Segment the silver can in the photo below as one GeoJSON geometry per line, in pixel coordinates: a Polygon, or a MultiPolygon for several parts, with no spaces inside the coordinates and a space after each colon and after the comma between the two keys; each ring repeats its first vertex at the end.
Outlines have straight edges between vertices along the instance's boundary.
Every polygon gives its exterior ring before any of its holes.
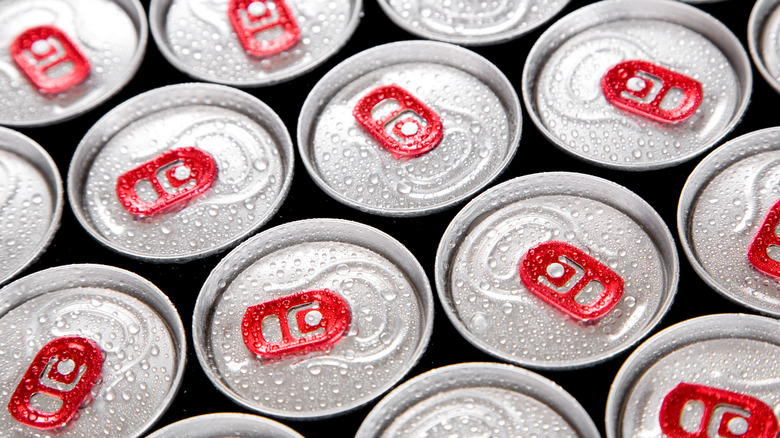
{"type": "Polygon", "coordinates": [[[436,255],[435,276],[437,291],[445,312],[456,329],[470,342],[480,349],[503,360],[530,367],[553,369],[571,369],[595,364],[607,360],[636,343],[657,325],[670,306],[677,288],[679,266],[673,238],[660,216],[643,200],[623,187],[599,178],[576,173],[540,173],[513,179],[490,189],[473,200],[455,217],[442,238],[436,255]]]}
{"type": "Polygon", "coordinates": [[[85,229],[101,243],[116,251],[132,257],[156,262],[183,261],[212,254],[237,243],[268,221],[279,208],[291,186],[294,155],[292,142],[282,121],[269,107],[249,94],[225,86],[202,84],[182,84],[152,90],[123,103],[100,119],[80,142],[71,162],[68,179],[68,195],[76,217],[85,229]]]}
{"type": "Polygon", "coordinates": [[[230,85],[246,87],[268,85],[291,79],[311,70],[333,55],[345,44],[357,27],[362,7],[361,0],[220,0],[151,0],[150,19],[152,34],[161,52],[174,67],[195,78],[230,85]]]}
{"type": "Polygon", "coordinates": [[[453,45],[428,41],[390,43],[364,51],[344,61],[323,77],[311,91],[302,108],[298,123],[298,148],[305,166],[315,183],[337,201],[366,212],[389,216],[418,216],[442,210],[464,200],[483,188],[501,173],[513,157],[520,141],[522,119],[519,100],[510,82],[493,64],[473,52],[453,45]]]}
{"type": "Polygon", "coordinates": [[[351,410],[376,398],[398,382],[416,363],[427,346],[433,324],[433,300],[430,286],[423,270],[411,253],[393,238],[373,228],[353,222],[334,219],[313,219],[285,224],[262,232],[232,251],[211,273],[198,296],[193,317],[193,340],[198,359],[210,380],[229,398],[248,409],[275,416],[291,418],[320,418],[351,410]]]}
{"type": "Polygon", "coordinates": [[[675,325],[655,335],[640,346],[624,363],[613,382],[608,399],[606,413],[606,432],[608,438],[648,436],[657,437],[663,436],[685,438],[712,436],[729,437],[775,437],[780,430],[774,411],[780,402],[777,358],[780,353],[780,323],[773,319],[751,315],[721,314],[696,318],[675,325]]]}
{"type": "Polygon", "coordinates": [[[391,392],[369,413],[356,434],[356,438],[398,438],[416,436],[473,436],[512,437],[599,438],[600,434],[585,410],[572,396],[553,382],[535,373],[509,365],[493,363],[464,363],[431,370],[408,381],[391,392]]]}
{"type": "Polygon", "coordinates": [[[676,1],[660,0],[608,0],[581,8],[553,24],[537,41],[528,56],[522,76],[523,97],[531,118],[543,134],[560,149],[592,164],[624,170],[646,170],[672,166],[690,159],[712,147],[738,123],[747,106],[752,88],[752,78],[750,62],[738,39],[719,21],[698,9],[676,1]]]}
{"type": "Polygon", "coordinates": [[[150,282],[128,271],[101,265],[67,265],[40,271],[11,283],[0,291],[0,381],[4,389],[0,397],[0,428],[3,436],[26,437],[139,437],[165,412],[175,396],[182,381],[186,356],[186,340],[183,326],[176,310],[166,296],[150,282]]]}
{"type": "Polygon", "coordinates": [[[7,49],[0,56],[0,124],[16,126],[42,126],[69,119],[90,110],[114,95],[133,77],[142,60],[148,36],[146,17],[142,5],[136,0],[30,0],[24,1],[0,0],[0,22],[5,23],[0,30],[0,46],[7,49]]]}
{"type": "Polygon", "coordinates": [[[216,413],[192,417],[169,425],[151,434],[146,438],[220,438],[224,437],[269,438],[303,438],[299,433],[280,423],[269,419],[253,415],[237,413],[216,413]]]}
{"type": "Polygon", "coordinates": [[[764,78],[779,94],[780,91],[780,0],[759,0],[754,4],[748,23],[748,45],[751,56],[759,72],[764,78]]]}
{"type": "Polygon", "coordinates": [[[406,31],[425,38],[464,45],[483,45],[500,43],[516,38],[529,32],[545,23],[556,15],[568,4],[569,0],[512,0],[493,3],[475,1],[451,2],[424,0],[380,0],[379,4],[391,20],[406,31]]]}
{"type": "Polygon", "coordinates": [[[677,215],[678,229],[684,251],[695,271],[714,290],[738,303],[767,314],[780,316],[780,256],[776,250],[780,240],[775,229],[778,224],[780,191],[776,185],[780,174],[780,128],[769,128],[741,136],[721,146],[705,158],[690,175],[681,193],[677,215]]]}
{"type": "Polygon", "coordinates": [[[63,207],[63,192],[62,183],[58,169],[52,159],[44,149],[28,137],[6,128],[0,128],[0,209],[0,285],[15,276],[42,254],[53,238],[59,226],[63,207]]]}

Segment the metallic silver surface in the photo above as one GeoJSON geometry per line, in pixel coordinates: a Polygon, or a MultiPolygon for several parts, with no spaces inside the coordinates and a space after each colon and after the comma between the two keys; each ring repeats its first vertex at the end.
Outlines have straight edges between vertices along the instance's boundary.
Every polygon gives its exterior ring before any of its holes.
{"type": "Polygon", "coordinates": [[[549,140],[568,153],[596,165],[627,170],[647,170],[671,166],[690,159],[712,147],[738,123],[747,106],[752,87],[752,78],[749,60],[737,38],[720,22],[698,9],[676,1],[660,0],[608,0],[581,8],[553,24],[538,40],[529,54],[523,71],[522,88],[525,104],[534,123],[549,140]],[[703,99],[695,114],[686,120],[673,124],[663,124],[615,107],[606,100],[600,87],[601,80],[608,69],[622,60],[641,59],[675,70],[700,82],[703,88],[703,99]]]}
{"type": "Polygon", "coordinates": [[[353,409],[377,397],[394,385],[414,366],[426,348],[433,326],[433,296],[423,269],[407,249],[391,237],[373,228],[353,222],[334,219],[313,219],[285,224],[262,232],[238,247],[222,260],[205,282],[196,302],[193,319],[193,340],[198,358],[208,377],[225,395],[248,409],[286,418],[320,418],[353,409]],[[330,350],[263,361],[249,351],[242,338],[242,320],[247,307],[295,292],[327,288],[341,295],[348,303],[352,316],[352,322],[345,336],[330,350]]]}
{"type": "Polygon", "coordinates": [[[420,41],[385,44],[362,52],[344,61],[323,77],[309,94],[302,108],[298,124],[298,146],[303,162],[312,178],[326,193],[340,202],[366,212],[390,216],[420,216],[447,208],[473,195],[500,174],[512,159],[519,144],[522,120],[519,99],[506,77],[490,62],[468,50],[444,43],[420,41]],[[378,86],[398,84],[429,105],[440,116],[443,126],[443,138],[438,146],[426,153],[409,159],[396,159],[360,126],[351,113],[359,99],[378,86]]]}
{"type": "Polygon", "coordinates": [[[379,4],[390,19],[403,29],[424,38],[465,45],[483,45],[500,43],[516,38],[527,33],[548,21],[568,4],[569,0],[504,0],[493,2],[488,2],[473,0],[460,1],[442,0],[380,0],[379,4]]]}
{"type": "Polygon", "coordinates": [[[0,285],[12,278],[41,255],[52,240],[60,224],[63,206],[63,189],[59,172],[54,162],[45,150],[31,139],[17,132],[0,127],[0,208],[0,278],[0,285]]]}
{"type": "Polygon", "coordinates": [[[150,8],[150,19],[152,34],[157,46],[169,62],[184,73],[198,79],[230,85],[247,87],[270,85],[291,79],[314,68],[336,53],[350,38],[358,24],[363,0],[301,0],[287,2],[300,28],[300,41],[290,49],[274,55],[263,57],[254,57],[246,53],[235,34],[228,18],[227,0],[152,0],[150,8]]]}
{"type": "Polygon", "coordinates": [[[511,437],[519,436],[599,438],[598,430],[583,408],[574,398],[553,382],[537,374],[513,366],[494,363],[464,363],[431,370],[408,381],[391,392],[369,413],[356,434],[356,438],[394,438],[426,436],[472,436],[511,437]]]}
{"type": "Polygon", "coordinates": [[[225,86],[202,84],[182,84],[152,90],[123,103],[103,117],[83,138],[72,159],[68,179],[68,195],[75,214],[84,228],[103,244],[123,254],[150,261],[182,261],[212,254],[237,243],[268,221],[279,208],[291,186],[294,154],[291,140],[284,124],[270,108],[249,94],[225,86]],[[195,146],[210,153],[216,162],[218,170],[216,181],[209,191],[192,201],[182,210],[137,219],[120,204],[116,191],[117,177],[167,150],[186,146],[195,146]]]}
{"type": "Polygon", "coordinates": [[[165,295],[150,282],[128,271],[101,265],[68,265],[41,271],[17,280],[0,290],[0,389],[0,430],[3,436],[22,437],[139,437],[166,411],[181,384],[186,356],[186,343],[184,329],[176,310],[165,295]],[[7,408],[11,395],[38,351],[51,340],[63,336],[79,336],[88,338],[99,345],[105,359],[102,369],[102,382],[96,385],[97,391],[92,402],[79,410],[79,416],[62,429],[48,431],[30,428],[13,420],[7,408]]]}
{"type": "Polygon", "coordinates": [[[513,179],[490,189],[473,200],[455,217],[442,238],[437,252],[435,274],[437,292],[450,321],[469,342],[500,359],[531,367],[555,369],[567,369],[591,365],[608,359],[636,343],[655,327],[671,305],[677,286],[679,266],[673,239],[664,222],[647,203],[623,187],[599,178],[573,173],[540,173],[513,179]],[[606,265],[625,281],[625,289],[619,303],[602,318],[586,323],[572,319],[549,305],[525,288],[519,277],[519,261],[530,248],[543,241],[562,241],[570,243],[606,265]]]}
{"type": "Polygon", "coordinates": [[[167,426],[151,434],[146,438],[223,438],[227,437],[236,438],[303,438],[300,434],[280,423],[266,418],[253,415],[238,413],[216,413],[192,417],[167,426]]]}
{"type": "Polygon", "coordinates": [[[118,92],[133,76],[139,67],[143,57],[148,36],[146,16],[139,0],[2,0],[0,5],[0,47],[4,48],[0,54],[0,124],[15,126],[42,126],[69,119],[92,109],[118,92]],[[12,60],[10,53],[7,49],[15,38],[27,29],[41,25],[54,25],[66,32],[87,57],[91,65],[89,76],[85,81],[65,91],[54,94],[41,93],[28,81],[12,60]]]}
{"type": "Polygon", "coordinates": [[[780,189],[776,183],[780,178],[780,128],[769,128],[744,135],[728,142],[711,153],[696,167],[688,179],[682,191],[678,208],[678,230],[684,251],[694,269],[705,282],[719,293],[741,304],[764,313],[780,317],[780,280],[758,271],[752,265],[747,257],[748,248],[769,209],[780,197],[780,189]]]}
{"type": "MultiPolygon", "coordinates": [[[[680,382],[700,384],[756,397],[774,409],[780,402],[780,382],[777,378],[778,370],[777,358],[780,353],[780,323],[773,319],[753,315],[721,314],[696,318],[675,325],[657,334],[638,347],[620,369],[611,387],[606,410],[606,432],[608,438],[662,437],[659,421],[659,408],[666,394],[680,382]]],[[[691,424],[682,424],[690,428],[691,424]]]]}
{"type": "Polygon", "coordinates": [[[780,94],[780,0],[758,0],[752,9],[748,25],[748,45],[751,56],[759,72],[770,85],[780,94]]]}

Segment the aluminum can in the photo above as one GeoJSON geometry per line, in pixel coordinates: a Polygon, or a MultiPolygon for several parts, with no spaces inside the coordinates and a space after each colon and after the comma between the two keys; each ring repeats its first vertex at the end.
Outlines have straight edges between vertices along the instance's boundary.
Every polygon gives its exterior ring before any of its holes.
{"type": "Polygon", "coordinates": [[[675,325],[655,335],[637,348],[622,366],[613,383],[608,398],[606,413],[606,432],[608,438],[648,436],[658,437],[663,436],[683,438],[710,437],[751,437],[762,438],[775,437],[780,430],[774,410],[780,401],[780,387],[776,357],[780,352],[780,324],[777,320],[753,315],[721,314],[695,318],[675,325]]]}
{"type": "Polygon", "coordinates": [[[299,433],[280,423],[260,416],[238,413],[216,413],[192,417],[169,425],[151,434],[146,438],[221,438],[225,437],[270,438],[303,438],[299,433]]]}
{"type": "Polygon", "coordinates": [[[522,91],[531,119],[549,140],[564,151],[592,164],[624,170],[640,171],[672,166],[690,159],[712,147],[738,123],[747,106],[752,88],[751,68],[747,55],[736,37],[718,20],[696,8],[676,1],[662,0],[606,0],[582,8],[557,21],[538,39],[527,58],[522,77],[522,91]]]}
{"type": "Polygon", "coordinates": [[[130,272],[104,265],[66,265],[37,272],[12,283],[0,290],[0,381],[4,389],[0,397],[0,428],[2,436],[23,437],[139,437],[167,410],[182,381],[186,356],[186,342],[183,326],[176,310],[166,296],[150,282],[130,272]]]}
{"type": "Polygon", "coordinates": [[[582,174],[560,172],[534,174],[510,180],[490,189],[473,200],[454,218],[442,238],[436,255],[435,278],[437,291],[445,312],[456,329],[470,342],[484,351],[503,360],[534,368],[567,369],[583,367],[607,360],[636,343],[657,325],[670,306],[677,288],[679,265],[673,239],[666,225],[650,205],[623,187],[602,179],[582,174]]]}
{"type": "Polygon", "coordinates": [[[721,146],[705,158],[690,175],[682,191],[678,208],[677,220],[681,244],[694,270],[710,287],[731,300],[766,314],[780,316],[780,259],[776,250],[779,240],[775,228],[779,219],[777,215],[780,192],[776,186],[780,173],[780,128],[769,128],[744,135],[721,146]]]}
{"type": "Polygon", "coordinates": [[[118,92],[134,75],[142,60],[148,36],[146,17],[142,5],[136,0],[30,0],[24,1],[0,0],[0,45],[3,49],[0,64],[0,124],[15,126],[36,126],[47,125],[74,117],[92,109],[118,92]]]}
{"type": "Polygon", "coordinates": [[[511,84],[501,72],[487,60],[468,50],[449,44],[424,41],[388,43],[362,52],[338,65],[321,79],[308,95],[300,114],[298,124],[298,148],[304,164],[315,183],[334,199],[365,212],[389,216],[420,216],[445,209],[475,194],[500,174],[512,159],[519,144],[522,120],[519,100],[511,84]]]}
{"type": "Polygon", "coordinates": [[[221,392],[240,405],[258,412],[286,418],[320,418],[351,410],[376,398],[398,382],[416,363],[426,347],[432,330],[433,300],[430,286],[423,270],[411,253],[393,238],[369,226],[337,219],[313,219],[288,223],[262,232],[228,254],[212,272],[200,291],[193,315],[193,340],[198,360],[209,378],[221,392]]]}
{"type": "Polygon", "coordinates": [[[776,91],[780,94],[780,43],[778,43],[778,33],[780,29],[780,1],[774,0],[758,0],[752,10],[748,24],[748,45],[751,56],[759,72],[764,78],[776,91]]]}
{"type": "Polygon", "coordinates": [[[566,437],[597,438],[601,435],[585,410],[570,394],[553,382],[535,373],[514,366],[494,363],[464,363],[438,368],[417,376],[392,391],[371,411],[356,434],[356,438],[397,438],[415,436],[441,436],[542,437],[561,438],[566,437]]]}
{"type": "Polygon", "coordinates": [[[152,34],[161,52],[174,67],[195,78],[230,85],[248,87],[270,85],[291,79],[309,71],[322,63],[337,52],[350,38],[357,26],[362,8],[362,0],[151,0],[150,19],[152,34]]]}
{"type": "Polygon", "coordinates": [[[75,214],[82,226],[101,243],[118,252],[132,257],[155,262],[184,261],[212,254],[237,243],[268,221],[279,208],[291,185],[294,155],[291,139],[282,121],[269,107],[249,94],[224,86],[204,84],[182,84],[151,90],[123,103],[100,119],[87,133],[80,143],[71,162],[68,179],[68,195],[75,214]]]}
{"type": "Polygon", "coordinates": [[[0,209],[0,285],[15,276],[28,266],[45,251],[59,226],[63,207],[63,189],[59,172],[53,160],[44,149],[28,137],[6,128],[0,128],[0,209]]]}
{"type": "Polygon", "coordinates": [[[512,0],[492,3],[473,1],[447,3],[427,0],[382,0],[378,3],[391,20],[403,29],[420,37],[463,45],[483,45],[500,43],[516,38],[529,32],[545,23],[556,15],[568,4],[569,0],[512,0]]]}

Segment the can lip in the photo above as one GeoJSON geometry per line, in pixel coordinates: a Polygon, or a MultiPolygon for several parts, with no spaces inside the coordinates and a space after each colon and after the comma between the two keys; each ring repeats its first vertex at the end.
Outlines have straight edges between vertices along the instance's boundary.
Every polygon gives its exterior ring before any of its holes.
{"type": "Polygon", "coordinates": [[[434,32],[421,27],[416,27],[406,20],[394,9],[390,5],[388,0],[379,0],[378,3],[386,15],[398,26],[409,33],[428,39],[449,43],[467,46],[482,46],[503,43],[520,37],[529,33],[548,22],[560,13],[568,4],[572,0],[561,0],[560,6],[549,15],[538,21],[522,26],[518,26],[508,31],[495,34],[490,34],[474,36],[466,36],[450,35],[434,32]]]}
{"type": "Polygon", "coordinates": [[[91,110],[110,99],[125,87],[132,79],[140,67],[144,57],[149,33],[146,14],[139,0],[111,0],[120,6],[128,15],[137,29],[138,35],[138,44],[122,79],[116,83],[104,93],[99,96],[72,110],[42,119],[26,121],[0,120],[1,124],[14,127],[40,127],[70,120],[91,110]]]}
{"type": "Polygon", "coordinates": [[[318,419],[330,417],[354,410],[379,397],[398,382],[390,381],[378,387],[371,396],[344,406],[315,413],[297,413],[257,406],[242,398],[225,385],[220,376],[214,369],[207,345],[209,336],[207,332],[209,326],[208,321],[212,315],[212,305],[225,289],[228,284],[259,258],[282,249],[291,244],[301,242],[294,234],[308,232],[316,238],[305,241],[333,241],[349,243],[364,247],[378,241],[378,246],[367,248],[399,266],[416,289],[423,319],[420,339],[413,355],[404,366],[405,371],[399,376],[399,380],[418,363],[426,349],[433,329],[434,307],[432,290],[424,270],[412,253],[396,239],[380,230],[360,223],[341,219],[317,218],[290,222],[265,230],[242,243],[223,258],[211,272],[202,286],[195,303],[192,321],[192,335],[195,352],[203,371],[218,390],[233,401],[250,410],[280,418],[297,419],[318,419]]]}
{"type": "Polygon", "coordinates": [[[760,41],[763,30],[770,13],[780,5],[780,1],[776,0],[758,0],[755,4],[751,12],[748,22],[748,49],[755,65],[761,75],[765,80],[776,92],[780,93],[780,80],[770,73],[762,57],[759,52],[761,45],[760,41]]]}
{"type": "Polygon", "coordinates": [[[721,295],[736,303],[764,314],[780,317],[780,308],[773,308],[761,305],[738,293],[734,292],[716,280],[702,264],[694,252],[690,238],[689,223],[692,214],[691,207],[708,181],[727,166],[741,159],[769,150],[780,150],[780,145],[775,145],[768,148],[750,148],[746,147],[768,135],[780,135],[780,127],[771,127],[748,133],[727,142],[710,153],[696,166],[687,179],[681,192],[677,210],[677,230],[680,237],[680,243],[687,258],[694,270],[705,283],[721,295]]]}
{"type": "Polygon", "coordinates": [[[253,88],[278,84],[302,75],[318,67],[344,47],[354,33],[359,23],[363,8],[361,0],[348,0],[354,3],[348,22],[342,33],[343,37],[341,41],[313,62],[299,66],[293,69],[285,70],[284,74],[276,74],[260,80],[231,80],[208,76],[194,71],[177,57],[169,48],[164,30],[166,13],[173,0],[151,0],[149,15],[150,25],[152,36],[159,50],[170,64],[180,71],[195,79],[243,88],[253,88]]]}
{"type": "Polygon", "coordinates": [[[15,270],[0,278],[0,285],[15,277],[39,258],[45,251],[53,239],[60,225],[62,213],[64,206],[64,194],[62,180],[57,167],[53,160],[43,147],[30,138],[16,131],[0,126],[0,149],[6,150],[22,157],[27,160],[37,168],[45,178],[49,186],[49,190],[54,198],[54,210],[50,219],[49,225],[38,245],[37,251],[26,261],[15,270]]]}
{"type": "Polygon", "coordinates": [[[445,231],[437,249],[434,274],[437,293],[445,313],[456,330],[470,343],[486,353],[505,361],[537,369],[558,370],[575,369],[595,365],[610,359],[641,341],[659,324],[670,308],[677,290],[679,279],[679,261],[672,234],[661,217],[647,202],[623,186],[605,179],[580,173],[562,172],[546,172],[521,176],[492,187],[468,203],[455,217],[445,231]],[[665,297],[652,318],[642,330],[638,331],[634,338],[616,350],[603,352],[592,358],[569,361],[541,362],[527,360],[498,351],[475,336],[458,316],[458,312],[449,298],[449,276],[451,258],[459,246],[464,236],[491,212],[517,201],[535,197],[540,194],[523,194],[523,188],[545,187],[544,181],[551,188],[543,194],[559,194],[569,190],[585,191],[596,200],[612,207],[626,215],[639,224],[658,248],[664,271],[665,297]],[[549,184],[550,181],[564,181],[564,183],[549,184]]]}
{"type": "Polygon", "coordinates": [[[170,330],[172,339],[177,345],[176,371],[171,381],[171,389],[162,401],[159,408],[138,430],[134,436],[139,436],[156,422],[170,406],[182,383],[186,364],[187,348],[185,330],[175,306],[163,292],[148,280],[128,270],[107,265],[95,264],[73,264],[54,267],[39,271],[16,280],[0,289],[0,317],[30,299],[64,288],[87,287],[94,286],[108,288],[139,300],[147,305],[158,314],[170,330]]]}
{"type": "Polygon", "coordinates": [[[208,438],[225,434],[253,434],[245,436],[260,436],[270,438],[304,438],[300,434],[283,424],[273,420],[255,415],[240,413],[212,413],[191,417],[168,425],[151,434],[146,438],[178,438],[184,436],[191,438],[208,438]]]}
{"type": "Polygon", "coordinates": [[[384,44],[359,52],[343,61],[323,76],[312,89],[305,100],[298,118],[297,127],[298,150],[305,168],[312,179],[325,193],[340,203],[367,213],[393,217],[409,217],[427,215],[450,208],[475,195],[498,177],[507,167],[514,157],[519,147],[522,128],[522,111],[519,98],[509,79],[491,62],[477,53],[455,45],[443,42],[410,40],[384,44]],[[382,67],[409,62],[426,62],[445,65],[465,72],[479,79],[494,91],[506,110],[510,126],[507,154],[493,173],[486,177],[483,183],[469,192],[438,205],[421,207],[412,209],[392,209],[378,208],[356,202],[345,197],[327,183],[320,175],[310,153],[311,138],[320,112],[339,90],[351,82],[377,68],[376,59],[381,59],[382,67]],[[457,62],[465,58],[466,62],[457,62]]]}
{"type": "Polygon", "coordinates": [[[161,87],[140,94],[122,103],[100,118],[84,136],[77,147],[69,166],[67,191],[72,210],[77,219],[85,230],[103,245],[116,252],[136,259],[158,263],[167,262],[183,262],[208,256],[235,245],[268,222],[277,212],[289,192],[292,182],[294,163],[294,150],[289,132],[280,117],[266,104],[255,97],[243,91],[223,85],[200,83],[185,83],[161,87]],[[135,121],[139,117],[144,117],[160,110],[189,104],[173,102],[158,104],[171,96],[194,96],[196,92],[218,96],[218,99],[211,99],[209,104],[237,111],[239,105],[246,116],[258,121],[275,139],[284,163],[284,179],[278,197],[272,206],[254,226],[217,246],[196,251],[180,256],[158,256],[146,254],[116,245],[99,233],[83,209],[82,194],[83,183],[96,156],[107,140],[135,121]],[[224,106],[228,103],[239,102],[236,107],[224,106]],[[147,112],[139,116],[134,116],[132,112],[147,112]],[[225,96],[232,100],[226,102],[225,96]]]}
{"type": "Polygon", "coordinates": [[[578,9],[560,19],[548,28],[538,39],[527,56],[521,79],[521,88],[525,107],[532,121],[547,140],[566,153],[596,166],[628,171],[644,171],[672,167],[702,154],[716,145],[740,122],[748,106],[752,90],[752,71],[748,55],[735,35],[721,22],[711,15],[693,6],[674,0],[604,0],[578,9]],[[600,24],[606,19],[610,21],[624,18],[656,18],[684,26],[700,34],[718,46],[734,68],[741,86],[741,98],[733,116],[728,125],[724,126],[714,140],[706,147],[676,159],[650,164],[628,165],[597,160],[568,149],[565,143],[556,138],[545,126],[537,112],[533,97],[536,75],[540,67],[539,60],[544,59],[553,51],[557,49],[570,38],[561,39],[561,35],[570,35],[600,24]]]}
{"type": "Polygon", "coordinates": [[[513,390],[536,400],[546,405],[563,417],[572,428],[583,438],[596,438],[600,437],[597,427],[586,411],[578,401],[555,382],[533,372],[512,365],[489,362],[469,362],[445,366],[428,371],[405,382],[386,395],[370,412],[361,425],[356,434],[356,438],[378,437],[391,421],[423,399],[453,389],[461,389],[465,380],[469,387],[482,387],[487,386],[513,390]]]}
{"type": "Polygon", "coordinates": [[[724,338],[744,338],[765,341],[769,338],[780,347],[780,322],[774,319],[756,315],[724,313],[693,318],[676,324],[661,331],[645,341],[630,355],[618,371],[609,391],[605,414],[606,438],[616,438],[621,436],[618,432],[618,424],[622,422],[623,399],[639,377],[659,359],[680,348],[702,341],[724,338]]]}

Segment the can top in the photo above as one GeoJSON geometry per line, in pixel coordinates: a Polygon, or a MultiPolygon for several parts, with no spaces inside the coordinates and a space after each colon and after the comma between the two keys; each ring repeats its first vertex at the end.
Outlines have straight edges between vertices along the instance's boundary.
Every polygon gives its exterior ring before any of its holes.
{"type": "Polygon", "coordinates": [[[386,396],[375,406],[360,426],[355,438],[381,437],[438,436],[460,433],[465,436],[473,436],[482,433],[492,436],[542,436],[596,438],[601,435],[583,407],[561,387],[540,375],[514,366],[495,363],[463,363],[434,369],[405,382],[386,396]]]}
{"type": "Polygon", "coordinates": [[[712,147],[738,123],[747,106],[752,88],[752,76],[750,62],[738,39],[719,21],[698,9],[680,2],[667,0],[608,0],[583,7],[564,17],[550,27],[536,42],[527,57],[522,80],[523,98],[532,120],[547,138],[564,151],[595,165],[619,169],[640,171],[672,166],[690,159],[712,147]]]}
{"type": "Polygon", "coordinates": [[[64,0],[32,0],[23,2],[0,2],[0,21],[6,24],[0,32],[0,45],[3,49],[0,64],[4,73],[0,78],[0,124],[15,126],[43,126],[69,119],[92,109],[118,92],[134,75],[142,61],[148,36],[148,30],[145,12],[139,0],[86,0],[76,3],[64,0]]]}
{"type": "Polygon", "coordinates": [[[169,425],[151,434],[146,438],[219,438],[227,436],[236,437],[291,438],[304,438],[299,434],[281,423],[259,416],[240,413],[214,413],[188,418],[169,425]]]}
{"type": "MultiPolygon", "coordinates": [[[[730,431],[730,437],[742,434],[738,430],[748,424],[758,436],[773,436],[777,434],[777,419],[769,406],[773,407],[780,403],[780,386],[777,381],[778,366],[775,358],[780,351],[780,323],[774,319],[752,315],[734,314],[720,314],[695,318],[677,324],[658,333],[639,346],[629,357],[618,372],[610,390],[606,410],[606,430],[608,438],[671,435],[670,429],[683,428],[689,432],[708,426],[730,431]],[[775,427],[774,433],[760,433],[758,427],[775,427]],[[690,404],[699,404],[688,410],[683,409],[690,404]]],[[[721,431],[720,436],[729,436],[721,431]]]]}
{"type": "Polygon", "coordinates": [[[759,0],[755,4],[751,12],[748,24],[748,47],[752,58],[759,72],[770,85],[780,94],[780,60],[777,34],[780,29],[780,0],[759,0]]]}
{"type": "Polygon", "coordinates": [[[458,213],[445,232],[438,247],[435,269],[436,288],[443,307],[452,324],[468,341],[489,354],[520,365],[550,369],[563,369],[589,366],[608,359],[638,342],[658,324],[669,308],[677,289],[679,266],[673,238],[662,219],[645,201],[623,187],[603,179],[582,174],[556,172],[527,175],[505,182],[478,196],[458,213]]]}

